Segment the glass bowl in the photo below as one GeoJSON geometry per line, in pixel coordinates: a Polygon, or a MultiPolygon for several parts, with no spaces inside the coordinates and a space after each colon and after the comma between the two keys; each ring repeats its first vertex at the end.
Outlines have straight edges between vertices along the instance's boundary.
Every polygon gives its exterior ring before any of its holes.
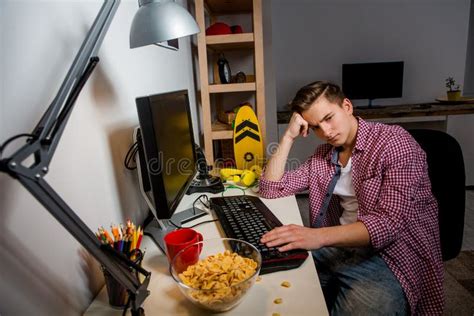
{"type": "Polygon", "coordinates": [[[261,268],[262,260],[260,253],[252,244],[241,240],[229,238],[218,238],[205,240],[192,244],[178,252],[170,264],[170,273],[184,296],[197,306],[213,312],[221,312],[229,310],[239,304],[254,284],[261,268]]]}

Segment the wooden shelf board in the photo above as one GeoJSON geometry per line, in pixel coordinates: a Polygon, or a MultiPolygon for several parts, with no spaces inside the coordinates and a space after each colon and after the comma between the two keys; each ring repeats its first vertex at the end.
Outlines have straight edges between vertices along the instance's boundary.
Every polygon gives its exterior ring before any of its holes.
{"type": "Polygon", "coordinates": [[[254,49],[254,33],[242,33],[238,34],[218,35],[206,36],[206,43],[208,47],[214,50],[242,49],[254,49]]]}
{"type": "Polygon", "coordinates": [[[224,139],[232,139],[233,137],[233,130],[231,126],[218,121],[216,121],[212,123],[212,128],[211,126],[212,132],[212,138],[213,140],[224,139]]]}
{"type": "Polygon", "coordinates": [[[212,139],[215,140],[228,139],[232,139],[233,137],[233,131],[214,131],[216,132],[212,132],[212,139]]]}
{"type": "Polygon", "coordinates": [[[247,83],[242,83],[220,84],[213,84],[209,85],[209,92],[212,93],[220,93],[233,92],[254,91],[256,90],[256,83],[254,82],[249,82],[247,83]]]}
{"type": "Polygon", "coordinates": [[[214,14],[226,14],[245,13],[252,12],[253,8],[253,4],[252,0],[205,0],[208,9],[214,14]]]}

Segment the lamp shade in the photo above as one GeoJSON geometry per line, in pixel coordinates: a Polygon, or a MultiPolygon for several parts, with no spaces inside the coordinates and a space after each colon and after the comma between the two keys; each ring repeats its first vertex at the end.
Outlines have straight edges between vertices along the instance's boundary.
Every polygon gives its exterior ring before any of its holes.
{"type": "Polygon", "coordinates": [[[139,9],[135,15],[132,23],[130,35],[130,48],[134,48],[162,42],[186,36],[195,34],[199,32],[199,28],[196,22],[187,10],[174,2],[160,2],[156,0],[141,0],[139,9]]]}

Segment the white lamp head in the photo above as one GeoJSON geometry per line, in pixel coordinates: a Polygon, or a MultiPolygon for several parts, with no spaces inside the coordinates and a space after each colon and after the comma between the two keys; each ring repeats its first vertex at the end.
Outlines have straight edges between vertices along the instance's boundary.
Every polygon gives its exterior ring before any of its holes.
{"type": "Polygon", "coordinates": [[[130,48],[135,48],[152,44],[155,44],[182,37],[199,33],[199,28],[196,22],[187,10],[174,2],[166,2],[162,0],[139,0],[139,9],[135,15],[132,23],[130,35],[130,48]]]}

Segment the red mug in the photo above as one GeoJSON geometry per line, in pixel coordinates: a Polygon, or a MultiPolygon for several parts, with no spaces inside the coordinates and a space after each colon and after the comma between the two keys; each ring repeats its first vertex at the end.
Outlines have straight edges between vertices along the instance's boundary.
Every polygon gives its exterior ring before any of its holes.
{"type": "Polygon", "coordinates": [[[188,247],[185,251],[181,254],[176,263],[179,267],[180,272],[186,269],[190,265],[195,264],[199,259],[199,255],[202,249],[202,244],[194,245],[196,246],[187,247],[191,245],[199,242],[203,240],[203,236],[198,232],[192,229],[188,228],[182,228],[173,231],[167,234],[164,238],[168,260],[171,263],[176,254],[183,249],[188,247]]]}

